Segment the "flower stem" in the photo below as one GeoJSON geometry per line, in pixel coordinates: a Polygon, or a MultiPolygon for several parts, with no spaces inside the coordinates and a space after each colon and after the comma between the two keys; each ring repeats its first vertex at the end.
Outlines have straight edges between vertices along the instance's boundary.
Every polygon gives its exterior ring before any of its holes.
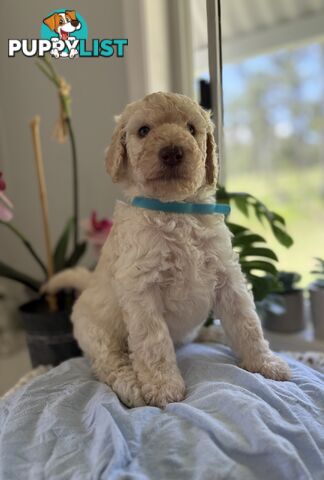
{"type": "Polygon", "coordinates": [[[34,249],[31,244],[21,232],[14,226],[10,223],[0,220],[0,223],[8,228],[22,241],[25,246],[29,251],[41,268],[47,277],[47,270],[43,262],[34,249]]]}
{"type": "Polygon", "coordinates": [[[78,244],[79,211],[78,179],[77,156],[76,145],[74,133],[71,120],[70,103],[71,99],[69,93],[64,92],[63,86],[65,82],[56,72],[54,67],[49,57],[44,55],[43,61],[37,62],[38,66],[51,82],[55,84],[58,90],[64,121],[67,127],[69,135],[71,147],[72,159],[73,185],[73,200],[74,222],[74,250],[78,244]]]}
{"type": "Polygon", "coordinates": [[[73,199],[74,221],[74,248],[76,248],[78,244],[78,237],[79,215],[79,211],[78,188],[78,178],[77,157],[76,146],[73,128],[72,127],[71,120],[68,115],[65,120],[68,129],[71,147],[72,155],[73,182],[73,199]]]}

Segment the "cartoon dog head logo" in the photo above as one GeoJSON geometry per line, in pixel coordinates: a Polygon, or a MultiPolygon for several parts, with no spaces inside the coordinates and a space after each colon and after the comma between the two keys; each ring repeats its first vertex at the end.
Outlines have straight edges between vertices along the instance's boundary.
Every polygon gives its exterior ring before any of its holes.
{"type": "Polygon", "coordinates": [[[74,10],[69,10],[61,9],[53,12],[43,20],[41,31],[41,38],[47,39],[52,41],[53,47],[50,52],[53,57],[66,57],[73,58],[79,54],[78,48],[80,39],[87,39],[87,26],[85,20],[74,10]]]}
{"type": "Polygon", "coordinates": [[[61,40],[65,41],[71,36],[70,34],[81,28],[81,23],[78,19],[76,15],[76,10],[66,10],[65,12],[59,13],[54,13],[48,17],[46,17],[43,21],[44,24],[53,31],[56,32],[61,40]]]}
{"type": "Polygon", "coordinates": [[[56,58],[73,58],[77,57],[84,58],[97,58],[124,57],[125,49],[128,44],[128,38],[93,38],[88,43],[88,28],[85,20],[78,11],[63,9],[56,9],[43,19],[41,25],[39,38],[26,39],[26,38],[19,39],[15,38],[8,39],[8,57],[15,57],[19,52],[26,57],[43,57],[49,53],[56,58]]]}

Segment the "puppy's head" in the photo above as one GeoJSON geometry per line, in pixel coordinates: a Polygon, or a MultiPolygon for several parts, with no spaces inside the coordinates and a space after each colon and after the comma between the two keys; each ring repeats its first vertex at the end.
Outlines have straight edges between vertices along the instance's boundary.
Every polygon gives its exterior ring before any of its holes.
{"type": "Polygon", "coordinates": [[[59,37],[63,40],[67,40],[70,33],[81,28],[81,24],[77,18],[75,10],[66,10],[65,13],[55,13],[44,19],[43,22],[46,25],[52,30],[59,34],[59,37]]]}
{"type": "Polygon", "coordinates": [[[125,186],[129,196],[138,195],[152,196],[164,200],[182,200],[193,197],[198,194],[209,194],[215,191],[218,169],[216,155],[216,148],[213,135],[213,126],[209,114],[205,111],[194,101],[183,95],[159,92],[147,96],[143,99],[128,105],[124,111],[117,119],[117,123],[106,158],[107,169],[114,182],[119,182],[125,186]]]}

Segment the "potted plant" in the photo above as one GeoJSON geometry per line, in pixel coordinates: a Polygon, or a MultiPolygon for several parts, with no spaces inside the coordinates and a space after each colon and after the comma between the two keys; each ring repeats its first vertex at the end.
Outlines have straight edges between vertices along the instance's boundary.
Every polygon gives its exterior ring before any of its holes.
{"type": "Polygon", "coordinates": [[[45,297],[39,293],[41,285],[53,274],[63,269],[77,265],[84,255],[88,243],[92,244],[97,252],[111,229],[111,222],[107,219],[98,221],[95,212],[88,221],[83,222],[86,240],[79,241],[78,185],[77,170],[77,155],[74,134],[72,127],[70,107],[70,88],[62,77],[57,74],[49,59],[45,57],[39,65],[44,73],[57,88],[60,104],[60,119],[56,127],[56,138],[60,143],[70,139],[72,158],[73,182],[73,216],[67,221],[64,229],[56,244],[52,249],[48,215],[46,187],[41,151],[39,128],[39,117],[35,117],[31,123],[40,195],[40,200],[43,216],[43,225],[46,250],[46,263],[40,256],[33,247],[32,243],[13,223],[13,204],[5,193],[6,184],[0,171],[0,225],[8,229],[22,241],[27,251],[33,258],[39,269],[39,276],[35,278],[10,266],[4,262],[0,260],[0,276],[19,282],[33,293],[34,299],[19,307],[26,333],[28,347],[33,367],[40,365],[56,365],[69,358],[81,354],[80,350],[73,337],[70,314],[75,296],[74,292],[61,292],[56,296],[45,297]]]}
{"type": "MultiPolygon", "coordinates": [[[[253,293],[257,308],[262,306],[261,302],[278,286],[276,262],[278,262],[278,257],[269,247],[264,237],[250,230],[248,227],[232,223],[229,215],[226,219],[226,222],[233,235],[232,241],[234,250],[239,254],[240,262],[242,270],[253,293]]],[[[268,209],[264,203],[251,194],[243,192],[228,192],[223,186],[219,186],[216,195],[217,202],[232,204],[237,208],[248,218],[252,212],[261,224],[268,224],[276,240],[283,246],[290,248],[293,243],[293,240],[286,230],[286,226],[284,218],[278,214],[268,209]]]]}
{"type": "Polygon", "coordinates": [[[303,289],[296,288],[296,284],[300,281],[301,277],[298,273],[281,271],[282,272],[278,272],[278,288],[266,298],[263,305],[264,309],[264,327],[268,330],[284,333],[292,333],[300,331],[305,328],[304,306],[303,299],[303,289]]]}
{"type": "Polygon", "coordinates": [[[317,268],[310,273],[314,274],[317,277],[313,283],[309,286],[310,300],[312,319],[315,333],[315,337],[319,339],[324,340],[324,260],[320,258],[316,258],[317,262],[317,268]]]}
{"type": "MultiPolygon", "coordinates": [[[[278,272],[276,266],[278,258],[274,251],[270,249],[265,238],[249,229],[248,227],[234,223],[230,221],[230,214],[226,218],[227,225],[233,235],[232,240],[233,247],[239,256],[241,268],[252,291],[258,312],[262,317],[267,296],[278,287],[278,272]]],[[[293,244],[293,240],[286,230],[286,226],[284,218],[278,214],[268,209],[264,203],[251,194],[243,192],[228,192],[224,186],[218,186],[216,194],[216,200],[221,203],[230,204],[237,208],[248,218],[252,212],[261,224],[267,223],[278,243],[288,248],[293,244]]],[[[213,315],[211,311],[205,325],[208,326],[213,323],[213,315]]],[[[278,304],[277,300],[272,302],[278,304]]]]}

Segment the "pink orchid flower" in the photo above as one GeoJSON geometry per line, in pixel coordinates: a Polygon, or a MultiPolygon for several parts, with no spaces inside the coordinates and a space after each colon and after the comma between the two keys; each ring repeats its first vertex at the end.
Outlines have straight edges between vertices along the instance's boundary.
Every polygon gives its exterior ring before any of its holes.
{"type": "Polygon", "coordinates": [[[87,240],[94,248],[96,255],[99,255],[102,247],[104,244],[109,234],[113,224],[111,220],[105,219],[98,220],[97,216],[97,212],[93,211],[89,219],[81,220],[81,227],[83,228],[87,240]]]}
{"type": "Polygon", "coordinates": [[[0,172],[0,220],[6,222],[10,222],[13,217],[13,205],[11,201],[9,199],[4,193],[4,192],[6,188],[6,184],[2,177],[4,173],[0,172]]]}

